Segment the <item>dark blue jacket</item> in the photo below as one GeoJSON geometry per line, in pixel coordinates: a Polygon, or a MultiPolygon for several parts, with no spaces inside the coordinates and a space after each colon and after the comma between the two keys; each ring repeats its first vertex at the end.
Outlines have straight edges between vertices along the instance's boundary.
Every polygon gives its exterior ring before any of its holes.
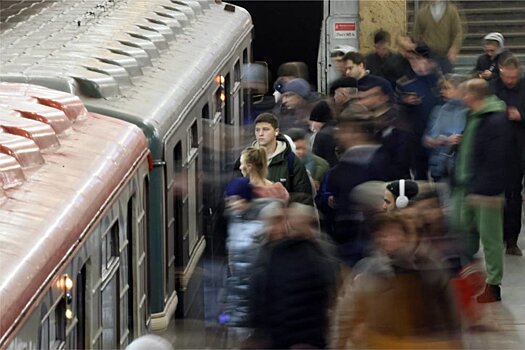
{"type": "Polygon", "coordinates": [[[286,349],[299,344],[307,344],[315,348],[324,348],[326,344],[326,338],[328,327],[328,310],[334,298],[335,279],[337,268],[334,260],[318,242],[311,240],[298,238],[270,242],[263,246],[256,263],[250,286],[252,327],[255,328],[255,338],[263,339],[263,343],[258,344],[258,348],[286,349]]]}
{"type": "Polygon", "coordinates": [[[412,129],[417,135],[422,136],[426,128],[429,118],[434,107],[442,102],[438,89],[438,83],[439,77],[437,73],[433,73],[423,76],[416,75],[412,70],[408,74],[399,79],[397,83],[396,91],[400,97],[407,93],[416,93],[421,99],[421,103],[416,105],[404,105],[406,115],[412,129]]]}

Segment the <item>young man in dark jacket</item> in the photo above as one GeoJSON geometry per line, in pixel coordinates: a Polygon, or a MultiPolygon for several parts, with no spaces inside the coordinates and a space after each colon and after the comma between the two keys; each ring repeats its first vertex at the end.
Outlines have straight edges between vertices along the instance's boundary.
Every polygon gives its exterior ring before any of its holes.
{"type": "Polygon", "coordinates": [[[483,293],[477,297],[477,301],[483,303],[501,301],[500,286],[503,275],[503,213],[505,184],[506,178],[504,169],[507,165],[506,158],[508,127],[505,103],[490,93],[488,83],[482,79],[472,79],[466,83],[466,90],[464,101],[469,110],[456,162],[453,194],[454,212],[453,223],[456,229],[464,235],[465,253],[471,257],[479,250],[480,239],[483,245],[484,255],[487,274],[486,287],[483,293]]]}
{"type": "MultiPolygon", "coordinates": [[[[255,136],[256,138],[253,144],[265,148],[268,158],[268,172],[267,179],[273,182],[281,182],[290,194],[290,202],[296,202],[313,206],[312,188],[310,180],[306,171],[305,167],[300,160],[294,153],[287,139],[279,133],[279,123],[277,117],[270,113],[263,113],[258,116],[255,121],[255,136]]],[[[240,163],[239,158],[235,164],[234,168],[237,175],[241,175],[239,169],[240,163]]]]}
{"type": "Polygon", "coordinates": [[[523,254],[517,243],[521,228],[522,200],[522,183],[525,172],[525,78],[521,77],[521,73],[518,59],[512,55],[499,64],[499,76],[494,83],[494,90],[496,95],[507,104],[507,116],[510,132],[511,151],[508,153],[513,157],[508,164],[509,176],[505,193],[506,201],[504,216],[504,238],[506,245],[506,254],[513,255],[522,256],[523,254]]]}

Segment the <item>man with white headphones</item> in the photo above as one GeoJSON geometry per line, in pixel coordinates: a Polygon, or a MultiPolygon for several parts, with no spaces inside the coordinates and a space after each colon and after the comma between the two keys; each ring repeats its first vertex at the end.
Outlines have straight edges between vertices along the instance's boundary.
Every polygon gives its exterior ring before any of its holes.
{"type": "Polygon", "coordinates": [[[406,208],[410,204],[410,200],[415,197],[418,193],[418,186],[416,182],[411,180],[406,180],[402,179],[391,182],[387,185],[385,190],[384,197],[383,209],[388,212],[392,211],[406,208]]]}

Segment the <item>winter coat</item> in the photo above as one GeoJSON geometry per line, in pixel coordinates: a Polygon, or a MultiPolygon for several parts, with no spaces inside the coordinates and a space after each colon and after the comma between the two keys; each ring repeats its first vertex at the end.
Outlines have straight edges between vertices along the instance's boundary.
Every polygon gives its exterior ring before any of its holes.
{"type": "MultiPolygon", "coordinates": [[[[364,225],[364,219],[362,211],[353,209],[353,204],[350,198],[350,193],[356,186],[369,181],[384,181],[384,170],[388,163],[388,156],[381,145],[361,145],[349,149],[342,155],[338,164],[330,170],[325,180],[327,193],[333,195],[335,203],[334,212],[327,217],[334,221],[325,224],[329,229],[329,234],[337,245],[340,259],[347,265],[352,266],[365,255],[369,244],[369,236],[364,225]]],[[[326,208],[325,204],[321,203],[321,208],[326,208]]],[[[325,188],[324,183],[320,187],[325,188]]]]}
{"type": "Polygon", "coordinates": [[[266,342],[262,348],[285,349],[298,344],[307,344],[316,348],[324,348],[326,343],[326,335],[328,327],[328,309],[332,302],[334,295],[335,275],[337,270],[333,260],[317,241],[300,238],[281,240],[267,243],[261,250],[253,276],[251,287],[251,324],[259,338],[263,338],[266,342]]]}
{"type": "Polygon", "coordinates": [[[329,163],[330,167],[333,167],[337,162],[336,146],[337,146],[334,135],[334,127],[331,123],[326,124],[313,136],[314,138],[312,146],[312,153],[324,159],[329,163]]]}
{"type": "Polygon", "coordinates": [[[381,141],[382,146],[382,150],[385,154],[387,158],[384,170],[384,181],[392,181],[400,179],[406,179],[410,178],[410,167],[412,147],[414,140],[414,136],[409,132],[401,128],[395,127],[399,116],[397,108],[391,107],[387,111],[375,117],[388,121],[389,126],[386,127],[379,131],[378,139],[381,141]]]}
{"type": "MultiPolygon", "coordinates": [[[[268,172],[267,179],[273,182],[281,182],[290,195],[289,202],[296,202],[308,205],[313,206],[312,186],[305,167],[299,158],[293,152],[286,138],[280,134],[277,137],[277,142],[280,143],[278,147],[283,150],[272,157],[268,165],[268,172]],[[294,162],[289,167],[289,161],[294,162]]],[[[242,176],[239,169],[240,165],[240,159],[237,159],[234,166],[234,172],[236,176],[242,176]]]]}
{"type": "Polygon", "coordinates": [[[350,346],[351,341],[356,348],[388,349],[407,348],[443,349],[462,348],[459,338],[460,325],[455,311],[454,304],[448,285],[449,276],[439,261],[429,249],[419,246],[416,251],[404,257],[391,258],[378,252],[356,264],[344,287],[344,291],[336,304],[336,314],[330,348],[339,349],[355,348],[350,346]]]}
{"type": "Polygon", "coordinates": [[[509,52],[505,50],[496,55],[493,60],[490,56],[486,55],[488,54],[483,54],[478,57],[474,68],[472,71],[472,75],[476,78],[482,71],[488,70],[492,72],[491,79],[490,77],[489,81],[499,78],[499,64],[503,59],[509,55],[509,52]]]}
{"type": "Polygon", "coordinates": [[[310,153],[311,154],[306,155],[302,160],[306,168],[309,172],[312,178],[312,180],[320,182],[323,178],[325,174],[330,168],[328,162],[324,159],[314,154],[310,153]]]}
{"type": "MultiPolygon", "coordinates": [[[[509,153],[514,156],[511,162],[516,166],[511,170],[517,175],[521,173],[521,171],[525,171],[525,77],[522,77],[516,86],[512,89],[507,88],[500,79],[496,79],[493,84],[493,88],[496,96],[506,103],[507,107],[516,107],[521,115],[521,121],[514,121],[508,120],[511,131],[510,137],[512,138],[509,153]]],[[[519,178],[516,182],[520,182],[519,178]]]]}
{"type": "Polygon", "coordinates": [[[494,96],[488,96],[483,110],[468,113],[466,124],[461,143],[459,147],[456,163],[454,185],[464,189],[470,194],[486,196],[494,196],[504,193],[507,174],[506,169],[509,165],[507,161],[508,141],[509,130],[507,120],[505,103],[494,96]]]}
{"type": "Polygon", "coordinates": [[[229,275],[227,279],[225,311],[226,317],[225,323],[229,326],[245,327],[248,326],[249,309],[249,297],[248,292],[250,280],[253,270],[253,264],[265,240],[264,235],[264,229],[265,225],[264,221],[260,218],[260,214],[263,209],[272,207],[281,208],[284,204],[278,200],[271,198],[252,199],[248,208],[243,213],[230,213],[228,220],[228,224],[226,245],[228,257],[229,269],[229,275]]]}
{"type": "Polygon", "coordinates": [[[441,100],[438,88],[438,82],[439,76],[436,72],[423,76],[417,75],[411,68],[407,73],[396,82],[396,91],[401,98],[406,93],[416,93],[421,99],[421,103],[414,105],[404,105],[404,109],[405,113],[413,132],[418,136],[422,136],[427,125],[431,112],[435,106],[440,104],[441,100]]]}
{"type": "MultiPolygon", "coordinates": [[[[437,138],[440,136],[450,136],[456,134],[462,134],[465,126],[466,116],[468,109],[461,100],[450,100],[443,105],[434,107],[427,128],[426,135],[432,138],[437,138]]],[[[430,152],[429,165],[432,177],[436,178],[440,178],[448,175],[448,170],[453,168],[453,164],[454,156],[450,146],[444,145],[431,150],[430,152]]]]}

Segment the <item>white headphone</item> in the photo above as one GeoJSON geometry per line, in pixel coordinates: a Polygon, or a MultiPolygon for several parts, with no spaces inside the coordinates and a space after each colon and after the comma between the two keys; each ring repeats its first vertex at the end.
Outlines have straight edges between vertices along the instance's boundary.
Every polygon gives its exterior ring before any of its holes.
{"type": "Polygon", "coordinates": [[[403,179],[399,180],[399,195],[396,199],[395,204],[398,209],[402,209],[407,207],[409,203],[409,199],[405,194],[405,181],[406,180],[403,179]]]}

